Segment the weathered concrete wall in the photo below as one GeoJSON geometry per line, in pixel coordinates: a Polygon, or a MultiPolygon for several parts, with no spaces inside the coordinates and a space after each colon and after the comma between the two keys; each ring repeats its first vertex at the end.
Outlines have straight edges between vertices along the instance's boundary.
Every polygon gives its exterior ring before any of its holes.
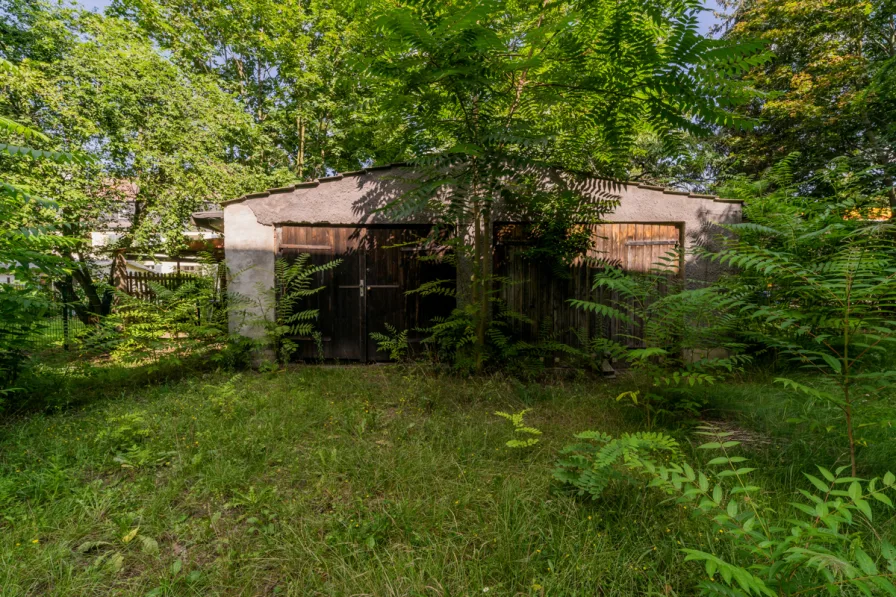
{"type": "MultiPolygon", "coordinates": [[[[406,219],[389,218],[381,209],[399,197],[413,185],[414,173],[400,168],[386,168],[344,174],[314,182],[249,195],[224,203],[225,240],[226,256],[231,271],[237,273],[230,289],[249,298],[252,307],[241,322],[231,321],[231,330],[242,328],[244,336],[259,337],[263,331],[249,320],[266,316],[273,317],[273,313],[261,307],[260,289],[273,287],[276,244],[276,224],[327,224],[336,225],[432,222],[432,214],[418,213],[406,219]]],[[[686,278],[712,281],[719,273],[718,265],[696,257],[695,248],[710,247],[720,232],[717,224],[739,222],[742,216],[740,203],[631,183],[621,183],[591,178],[577,181],[573,186],[580,192],[599,202],[618,202],[615,210],[604,217],[609,222],[680,224],[684,230],[686,278]]],[[[498,206],[495,210],[495,221],[515,221],[498,206]]]]}
{"type": "Polygon", "coordinates": [[[230,332],[259,340],[264,336],[263,320],[273,321],[274,314],[273,309],[274,268],[277,246],[274,226],[259,223],[251,207],[246,204],[231,204],[224,209],[225,241],[225,256],[231,278],[227,287],[235,302],[235,308],[231,311],[229,324],[230,332]]]}
{"type": "Polygon", "coordinates": [[[396,169],[390,169],[334,176],[329,179],[266,191],[225,203],[225,212],[230,205],[237,203],[249,206],[260,223],[268,225],[283,224],[315,224],[328,223],[333,225],[367,223],[428,223],[432,221],[431,215],[424,213],[417,214],[411,218],[399,220],[391,218],[379,210],[398,198],[412,186],[413,174],[396,169]]]}
{"type": "MultiPolygon", "coordinates": [[[[431,214],[421,213],[402,220],[389,218],[381,209],[399,197],[413,184],[413,173],[397,168],[337,175],[329,179],[259,193],[229,202],[225,206],[225,215],[237,205],[249,207],[259,223],[268,226],[287,224],[427,223],[432,221],[431,214]]],[[[738,222],[742,217],[740,203],[721,200],[715,198],[631,183],[621,183],[592,178],[576,183],[576,189],[597,201],[617,201],[619,206],[604,218],[609,222],[666,223],[683,224],[685,230],[686,276],[695,279],[712,279],[717,273],[716,265],[696,258],[694,248],[710,245],[720,231],[715,224],[738,222]]],[[[227,225],[225,239],[230,248],[235,228],[227,225]]],[[[499,206],[495,211],[495,220],[514,219],[508,214],[502,214],[499,206]]]]}

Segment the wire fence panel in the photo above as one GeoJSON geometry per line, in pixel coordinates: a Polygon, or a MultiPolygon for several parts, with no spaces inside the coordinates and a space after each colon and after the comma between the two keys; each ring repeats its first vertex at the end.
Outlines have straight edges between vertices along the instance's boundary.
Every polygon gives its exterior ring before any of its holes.
{"type": "Polygon", "coordinates": [[[73,310],[61,304],[57,304],[52,307],[49,315],[30,328],[23,328],[17,325],[6,325],[0,324],[0,335],[15,337],[15,341],[10,344],[20,344],[23,349],[36,350],[44,350],[54,348],[67,348],[73,338],[82,334],[87,328],[76,316],[73,310]]]}
{"type": "MultiPolygon", "coordinates": [[[[32,327],[26,328],[0,321],[0,337],[7,337],[10,341],[8,345],[20,345],[22,349],[40,351],[59,348],[69,349],[75,339],[82,338],[91,329],[80,320],[73,308],[62,302],[57,292],[53,292],[47,316],[32,327]]],[[[124,281],[123,290],[128,294],[142,300],[152,301],[156,298],[150,284],[154,283],[173,291],[185,283],[196,280],[200,277],[195,274],[183,272],[162,273],[156,272],[128,272],[124,281]]]]}

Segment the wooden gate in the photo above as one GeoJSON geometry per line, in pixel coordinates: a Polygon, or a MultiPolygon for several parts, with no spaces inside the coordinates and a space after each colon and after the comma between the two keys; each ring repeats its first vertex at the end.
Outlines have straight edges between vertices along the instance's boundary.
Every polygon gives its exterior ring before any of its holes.
{"type": "Polygon", "coordinates": [[[648,272],[659,263],[664,261],[670,274],[679,276],[682,272],[680,258],[670,256],[683,241],[681,224],[608,223],[591,226],[595,242],[592,250],[569,270],[569,277],[561,277],[547,264],[526,259],[523,253],[531,244],[524,224],[500,223],[495,226],[495,274],[509,278],[513,283],[503,287],[502,296],[511,310],[521,313],[533,320],[533,325],[520,327],[519,331],[524,338],[534,340],[539,335],[549,331],[557,340],[574,345],[578,344],[580,335],[591,337],[610,337],[631,345],[638,344],[625,338],[639,335],[639,330],[632,328],[621,328],[618,322],[599,318],[595,314],[571,307],[567,301],[572,298],[602,302],[612,299],[607,293],[592,290],[593,274],[598,267],[609,265],[620,267],[631,273],[648,272]]]}
{"type": "MultiPolygon", "coordinates": [[[[418,346],[423,334],[415,329],[428,326],[433,317],[449,315],[454,306],[454,298],[439,296],[423,296],[406,293],[428,281],[455,278],[454,268],[444,262],[419,259],[423,253],[420,242],[429,232],[429,226],[368,227],[282,226],[279,230],[280,255],[289,258],[301,253],[310,253],[313,264],[321,264],[338,259],[343,260],[339,267],[319,275],[316,284],[325,287],[302,308],[318,308],[320,313],[316,326],[322,337],[321,351],[324,358],[368,361],[388,359],[388,355],[378,352],[376,344],[370,337],[371,332],[387,333],[386,323],[400,331],[408,330],[412,347],[418,346]]],[[[312,339],[300,339],[301,358],[315,358],[320,350],[312,339]]]]}

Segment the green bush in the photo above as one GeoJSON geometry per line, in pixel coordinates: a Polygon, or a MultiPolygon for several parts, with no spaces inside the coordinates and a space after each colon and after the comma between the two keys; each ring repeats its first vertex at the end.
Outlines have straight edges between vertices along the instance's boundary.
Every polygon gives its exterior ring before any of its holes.
{"type": "MultiPolygon", "coordinates": [[[[892,236],[892,223],[875,221],[874,216],[881,203],[880,196],[852,186],[850,173],[834,163],[825,181],[836,193],[826,201],[800,197],[796,189],[790,186],[786,161],[772,174],[778,190],[748,203],[749,222],[728,226],[730,234],[719,253],[705,255],[737,270],[718,287],[727,313],[738,314],[740,334],[747,340],[773,350],[798,367],[828,381],[828,388],[804,384],[789,375],[776,380],[794,392],[837,408],[842,414],[842,424],[834,428],[848,449],[853,476],[857,476],[857,418],[875,410],[875,405],[891,387],[896,371],[887,365],[896,345],[896,248],[892,236]]],[[[892,426],[891,416],[862,423],[892,426]]]]}
{"type": "Polygon", "coordinates": [[[803,595],[896,594],[896,550],[874,525],[873,502],[892,508],[890,495],[896,490],[896,476],[889,472],[882,478],[865,480],[842,474],[850,467],[840,467],[833,472],[818,466],[819,476],[804,474],[812,488],[799,490],[800,498],[782,509],[750,475],[755,469],[746,465],[746,458],[730,452],[739,442],[731,439],[732,433],[701,426],[699,433],[712,440],[698,447],[702,450],[721,452],[700,471],[678,458],[677,444],[669,436],[636,434],[614,438],[598,432],[586,432],[575,436],[594,442],[566,447],[554,476],[584,494],[598,499],[613,479],[643,480],[690,509],[707,530],[698,536],[704,540],[702,547],[681,549],[688,561],[703,562],[707,576],[696,588],[702,596],[764,596],[774,597],[803,595]],[[667,461],[663,456],[676,456],[667,461]]]}
{"type": "Polygon", "coordinates": [[[651,272],[631,274],[617,267],[606,267],[594,275],[593,288],[611,296],[609,300],[601,302],[574,299],[570,301],[573,306],[596,314],[632,330],[631,334],[620,334],[615,338],[599,337],[585,340],[592,355],[624,363],[633,372],[636,390],[622,394],[617,400],[624,398],[644,412],[647,428],[651,429],[660,417],[697,416],[703,405],[691,394],[684,396],[667,393],[665,389],[709,385],[742,368],[750,359],[741,353],[743,345],[733,340],[737,319],[726,310],[727,304],[713,287],[691,289],[685,288],[685,281],[673,273],[681,255],[675,250],[657,263],[651,272]]]}

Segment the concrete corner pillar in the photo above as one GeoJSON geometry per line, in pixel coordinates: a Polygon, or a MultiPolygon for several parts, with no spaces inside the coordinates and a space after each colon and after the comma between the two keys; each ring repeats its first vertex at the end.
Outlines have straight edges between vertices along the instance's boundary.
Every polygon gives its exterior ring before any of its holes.
{"type": "Polygon", "coordinates": [[[232,307],[229,313],[229,329],[231,333],[258,340],[265,339],[265,322],[275,322],[275,261],[277,246],[275,226],[260,224],[251,208],[244,204],[231,204],[224,208],[224,224],[226,233],[225,258],[231,276],[228,287],[232,307]]]}

